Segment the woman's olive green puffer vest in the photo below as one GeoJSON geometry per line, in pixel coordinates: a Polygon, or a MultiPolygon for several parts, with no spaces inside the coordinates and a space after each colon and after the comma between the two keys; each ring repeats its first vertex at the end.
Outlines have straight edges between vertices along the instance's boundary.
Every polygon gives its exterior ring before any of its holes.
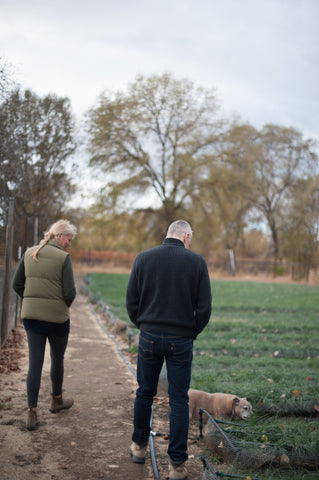
{"type": "Polygon", "coordinates": [[[68,254],[56,241],[50,241],[38,252],[38,262],[31,256],[38,247],[32,247],[27,250],[24,257],[25,273],[26,278],[22,306],[21,317],[25,318],[57,323],[63,323],[69,319],[69,310],[63,298],[62,273],[63,265],[68,254]]]}

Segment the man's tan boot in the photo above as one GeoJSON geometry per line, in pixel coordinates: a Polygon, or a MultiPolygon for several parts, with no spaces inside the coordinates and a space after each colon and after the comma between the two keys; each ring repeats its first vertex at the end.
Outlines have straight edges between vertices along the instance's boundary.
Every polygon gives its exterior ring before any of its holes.
{"type": "Polygon", "coordinates": [[[133,462],[136,463],[144,464],[145,462],[145,458],[147,445],[143,446],[138,445],[137,443],[133,442],[131,445],[130,449],[130,453],[132,457],[133,462]]]}
{"type": "Polygon", "coordinates": [[[187,480],[187,472],[185,467],[185,463],[187,462],[185,462],[178,466],[175,466],[170,463],[169,466],[169,480],[187,480]]]}
{"type": "Polygon", "coordinates": [[[39,424],[39,422],[37,416],[37,412],[36,407],[30,407],[28,408],[26,424],[26,428],[31,431],[36,429],[36,428],[39,424]]]}
{"type": "Polygon", "coordinates": [[[52,395],[51,394],[52,397],[50,409],[49,409],[51,413],[56,413],[60,411],[60,410],[67,409],[71,408],[74,402],[73,399],[63,399],[62,394],[56,396],[52,395]]]}

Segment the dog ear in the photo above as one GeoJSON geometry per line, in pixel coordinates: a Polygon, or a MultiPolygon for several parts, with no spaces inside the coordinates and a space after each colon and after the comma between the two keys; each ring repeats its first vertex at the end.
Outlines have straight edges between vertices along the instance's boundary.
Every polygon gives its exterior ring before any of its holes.
{"type": "Polygon", "coordinates": [[[240,399],[238,397],[234,397],[232,401],[232,402],[234,406],[239,404],[240,403],[240,399]]]}

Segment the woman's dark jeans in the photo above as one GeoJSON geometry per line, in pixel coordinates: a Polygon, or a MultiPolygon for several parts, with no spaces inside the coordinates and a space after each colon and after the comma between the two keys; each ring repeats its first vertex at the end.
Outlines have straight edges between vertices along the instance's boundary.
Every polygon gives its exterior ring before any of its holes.
{"type": "Polygon", "coordinates": [[[52,386],[52,395],[60,395],[62,392],[62,388],[64,372],[64,356],[68,341],[68,335],[64,336],[55,336],[36,333],[29,329],[30,330],[26,330],[29,348],[29,368],[27,378],[27,387],[28,407],[37,407],[38,397],[40,387],[42,370],[44,360],[46,341],[48,339],[50,345],[51,365],[50,373],[52,386]]]}
{"type": "Polygon", "coordinates": [[[172,463],[176,466],[187,460],[187,442],[189,422],[188,397],[188,392],[191,376],[191,367],[193,355],[193,342],[192,338],[187,338],[165,334],[145,332],[141,331],[139,339],[137,373],[138,388],[136,394],[134,409],[134,431],[132,437],[133,441],[140,445],[146,444],[149,437],[153,398],[156,394],[159,376],[165,358],[166,361],[169,399],[170,407],[170,437],[168,449],[168,454],[172,463]]]}

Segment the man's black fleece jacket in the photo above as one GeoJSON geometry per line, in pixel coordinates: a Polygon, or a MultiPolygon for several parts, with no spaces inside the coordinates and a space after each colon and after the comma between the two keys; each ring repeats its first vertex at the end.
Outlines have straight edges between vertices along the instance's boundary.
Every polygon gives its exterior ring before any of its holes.
{"type": "Polygon", "coordinates": [[[162,245],[150,249],[138,254],[134,262],[130,276],[126,296],[126,306],[130,320],[142,331],[165,333],[179,336],[188,337],[195,339],[207,324],[210,319],[212,299],[210,281],[206,262],[202,256],[186,249],[182,241],[174,238],[166,238],[162,245]]]}

